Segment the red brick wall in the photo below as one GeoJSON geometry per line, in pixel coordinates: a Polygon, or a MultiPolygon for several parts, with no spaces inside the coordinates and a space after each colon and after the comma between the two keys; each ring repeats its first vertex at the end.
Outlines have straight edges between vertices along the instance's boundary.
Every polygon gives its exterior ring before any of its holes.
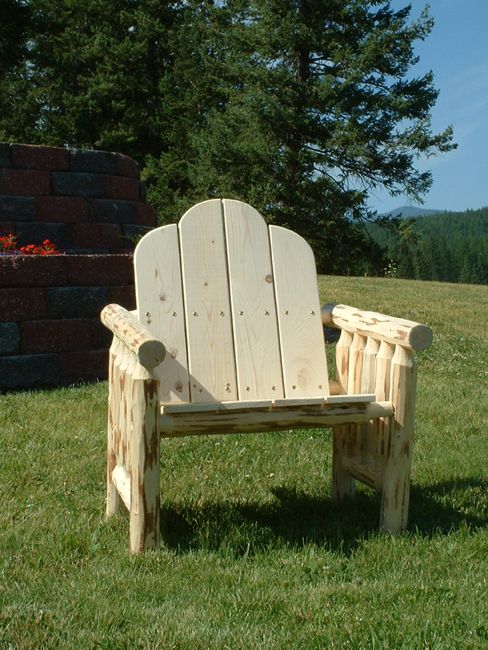
{"type": "Polygon", "coordinates": [[[145,202],[145,187],[140,183],[138,167],[132,159],[115,153],[0,143],[0,235],[17,234],[20,245],[40,244],[48,237],[67,255],[47,257],[0,256],[0,390],[51,386],[83,380],[105,379],[107,375],[110,334],[101,324],[98,314],[107,303],[116,302],[130,310],[135,307],[131,236],[157,225],[156,210],[145,202]]]}

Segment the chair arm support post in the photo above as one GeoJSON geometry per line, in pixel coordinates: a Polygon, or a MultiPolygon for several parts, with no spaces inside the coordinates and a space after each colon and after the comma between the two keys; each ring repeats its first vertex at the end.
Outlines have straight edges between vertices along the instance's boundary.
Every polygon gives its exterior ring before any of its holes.
{"type": "Polygon", "coordinates": [[[110,304],[102,310],[101,315],[102,323],[134,354],[141,365],[148,369],[155,368],[164,360],[166,353],[166,349],[163,343],[153,335],[149,329],[144,325],[130,312],[116,304],[110,304]]]}
{"type": "Polygon", "coordinates": [[[370,336],[393,345],[399,345],[405,348],[417,351],[425,349],[431,345],[433,337],[432,330],[427,326],[411,321],[373,312],[358,310],[352,307],[342,304],[328,303],[321,308],[322,324],[337,328],[366,337],[370,336]]]}

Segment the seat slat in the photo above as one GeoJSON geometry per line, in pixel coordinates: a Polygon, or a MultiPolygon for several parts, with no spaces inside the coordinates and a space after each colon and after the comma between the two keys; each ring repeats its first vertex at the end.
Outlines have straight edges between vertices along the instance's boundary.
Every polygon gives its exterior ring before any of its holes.
{"type": "Polygon", "coordinates": [[[252,400],[283,397],[283,384],[279,343],[268,228],[260,214],[254,209],[240,201],[224,200],[223,204],[229,273],[230,295],[232,305],[237,377],[240,400],[252,400]]]}
{"type": "Polygon", "coordinates": [[[165,346],[167,351],[165,358],[155,371],[156,377],[160,380],[159,399],[163,402],[189,402],[189,392],[187,350],[181,276],[181,271],[177,224],[172,224],[153,230],[143,237],[136,248],[134,256],[136,297],[138,308],[138,317],[165,346]]]}
{"type": "Polygon", "coordinates": [[[285,397],[290,398],[328,396],[328,376],[325,346],[321,316],[315,262],[311,248],[305,240],[291,231],[277,226],[269,226],[276,299],[283,369],[285,397]]]}
{"type": "Polygon", "coordinates": [[[191,403],[197,403],[238,399],[226,256],[221,200],[210,200],[197,205],[188,211],[180,220],[179,227],[182,268],[182,277],[187,327],[188,357],[191,403]]]}

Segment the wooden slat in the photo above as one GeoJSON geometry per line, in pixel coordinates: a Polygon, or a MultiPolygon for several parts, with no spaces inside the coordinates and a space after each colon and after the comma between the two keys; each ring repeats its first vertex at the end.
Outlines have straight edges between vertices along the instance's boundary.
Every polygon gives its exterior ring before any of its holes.
{"type": "Polygon", "coordinates": [[[283,397],[283,386],[271,258],[267,225],[259,213],[251,207],[241,202],[232,200],[224,200],[223,204],[228,263],[230,291],[233,319],[237,376],[240,400],[283,397]]]}
{"type": "Polygon", "coordinates": [[[139,320],[164,344],[167,352],[163,362],[157,368],[154,374],[160,382],[159,399],[165,402],[189,402],[189,394],[186,340],[177,225],[172,224],[151,231],[139,242],[134,254],[136,293],[139,320]]]}
{"type": "Polygon", "coordinates": [[[188,364],[190,376],[190,393],[192,403],[231,400],[238,399],[228,280],[221,200],[211,200],[199,204],[188,211],[181,219],[179,225],[183,285],[187,326],[188,364]]]}
{"type": "Polygon", "coordinates": [[[310,398],[289,398],[274,400],[274,407],[277,408],[301,407],[310,406],[322,406],[325,402],[326,398],[322,397],[312,397],[310,398]]]}
{"type": "Polygon", "coordinates": [[[325,347],[320,308],[315,262],[311,248],[305,240],[291,231],[277,226],[269,226],[279,328],[284,382],[285,398],[328,396],[328,378],[325,347]]]}
{"type": "Polygon", "coordinates": [[[327,397],[327,404],[345,404],[368,403],[376,401],[376,396],[373,394],[357,394],[355,395],[335,395],[327,397]]]}
{"type": "Polygon", "coordinates": [[[273,400],[257,400],[239,401],[230,401],[202,403],[176,404],[163,405],[162,409],[162,413],[167,414],[196,413],[202,413],[222,411],[232,411],[254,409],[270,409],[273,405],[273,400]]]}

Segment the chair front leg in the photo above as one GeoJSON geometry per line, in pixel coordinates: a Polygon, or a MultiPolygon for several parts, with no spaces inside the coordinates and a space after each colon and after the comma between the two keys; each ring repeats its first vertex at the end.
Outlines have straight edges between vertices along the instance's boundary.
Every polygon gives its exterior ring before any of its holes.
{"type": "Polygon", "coordinates": [[[384,476],[380,522],[381,529],[385,532],[396,534],[406,529],[408,521],[408,514],[410,490],[410,479],[412,460],[415,407],[417,376],[417,365],[412,351],[397,345],[391,366],[391,401],[395,410],[394,414],[390,419],[390,424],[386,440],[384,476]]]}
{"type": "Polygon", "coordinates": [[[160,441],[158,425],[159,412],[158,383],[152,373],[138,364],[132,377],[131,400],[131,438],[130,443],[131,465],[130,544],[131,552],[135,554],[158,545],[160,537],[160,441]]]}

